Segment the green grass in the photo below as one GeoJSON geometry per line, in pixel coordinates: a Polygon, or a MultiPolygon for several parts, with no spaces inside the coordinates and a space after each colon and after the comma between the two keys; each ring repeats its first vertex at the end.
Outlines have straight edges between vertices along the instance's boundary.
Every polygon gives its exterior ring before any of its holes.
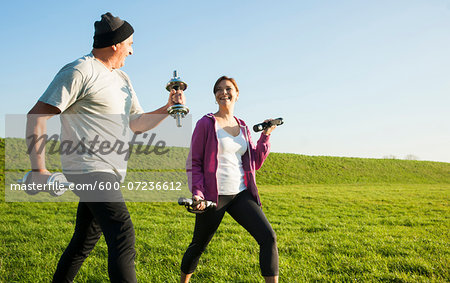
{"type": "MultiPolygon", "coordinates": [[[[280,277],[283,282],[329,281],[388,282],[450,282],[450,233],[450,184],[391,185],[311,185],[265,186],[260,187],[265,212],[277,234],[280,259],[280,277]]],[[[59,258],[70,239],[74,226],[76,203],[6,203],[2,201],[0,205],[0,233],[1,237],[0,250],[1,259],[0,282],[49,282],[59,258]]],[[[175,282],[178,278],[181,258],[192,236],[194,216],[174,203],[127,203],[136,229],[137,244],[136,270],[139,282],[175,282]]],[[[202,258],[191,282],[262,282],[259,272],[257,244],[246,231],[227,215],[202,258]]],[[[107,249],[103,237],[83,265],[77,277],[77,282],[101,282],[107,280],[107,249]]]]}
{"type": "MultiPolygon", "coordinates": [[[[280,259],[280,282],[450,282],[450,164],[435,162],[308,156],[271,153],[257,175],[264,211],[277,234],[280,259]]],[[[59,259],[73,233],[77,203],[5,203],[4,186],[4,161],[0,162],[0,282],[49,282],[59,259]]],[[[128,205],[136,232],[136,269],[139,282],[174,282],[178,281],[181,258],[192,237],[194,216],[174,203],[130,203],[128,205]]],[[[227,215],[202,258],[191,282],[263,282],[258,265],[258,245],[246,231],[227,215]]],[[[103,236],[76,276],[76,282],[107,282],[107,249],[103,236]]],[[[9,151],[6,162],[27,161],[24,156],[9,151]]],[[[4,155],[5,141],[0,138],[0,156],[4,155]]],[[[50,159],[50,165],[59,166],[57,160],[50,159]]],[[[129,162],[147,162],[143,159],[129,162]]]]}

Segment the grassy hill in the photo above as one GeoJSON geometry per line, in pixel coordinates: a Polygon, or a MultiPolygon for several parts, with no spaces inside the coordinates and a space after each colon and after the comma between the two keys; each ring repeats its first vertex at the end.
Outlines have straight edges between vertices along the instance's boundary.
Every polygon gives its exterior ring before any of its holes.
{"type": "Polygon", "coordinates": [[[450,183],[450,163],[422,161],[408,160],[384,159],[353,158],[343,157],[313,156],[279,153],[271,153],[266,160],[261,169],[257,171],[257,180],[259,184],[281,185],[294,184],[372,184],[376,183],[383,184],[387,183],[394,184],[421,184],[450,183]]]}
{"type": "MultiPolygon", "coordinates": [[[[450,282],[449,238],[450,216],[450,163],[417,161],[308,156],[292,154],[271,153],[258,174],[257,179],[264,211],[276,233],[280,260],[280,282],[450,282]]],[[[5,160],[5,139],[0,139],[0,269],[0,282],[49,282],[61,255],[72,237],[78,202],[5,202],[4,171],[19,164],[28,164],[27,155],[18,151],[21,141],[6,145],[8,152],[5,160]]],[[[173,202],[126,202],[136,230],[136,273],[139,282],[178,282],[181,259],[191,239],[195,216],[173,202]]],[[[205,253],[201,257],[199,266],[191,282],[263,282],[259,269],[257,242],[231,216],[225,215],[224,219],[205,253]]],[[[107,247],[103,236],[81,268],[75,282],[107,282],[107,247]]],[[[152,163],[169,162],[154,156],[132,156],[129,164],[130,170],[151,169],[152,163]]],[[[170,159],[175,168],[184,162],[182,149],[178,149],[170,159]]],[[[56,155],[47,159],[49,168],[57,169],[60,163],[56,155]]]]}
{"type": "Polygon", "coordinates": [[[3,187],[4,179],[4,178],[5,158],[5,141],[4,139],[0,139],[0,175],[0,181],[2,185],[0,185],[0,187],[3,187]]]}
{"type": "MultiPolygon", "coordinates": [[[[450,183],[450,163],[408,160],[335,157],[319,156],[308,156],[295,154],[277,153],[271,153],[262,167],[257,173],[257,183],[263,185],[324,184],[407,184],[425,184],[450,183]]],[[[130,155],[128,171],[154,170],[158,168],[183,170],[187,153],[187,149],[173,148],[167,155],[159,156],[153,154],[147,155],[130,155]]],[[[7,147],[8,153],[5,160],[9,168],[28,170],[29,162],[24,150],[24,141],[19,139],[8,140],[7,147]]],[[[58,170],[60,167],[59,156],[52,155],[47,157],[47,165],[50,170],[58,170]]],[[[5,139],[0,139],[0,153],[3,159],[5,148],[5,139]]],[[[3,182],[5,164],[1,161],[2,180],[3,182]]]]}

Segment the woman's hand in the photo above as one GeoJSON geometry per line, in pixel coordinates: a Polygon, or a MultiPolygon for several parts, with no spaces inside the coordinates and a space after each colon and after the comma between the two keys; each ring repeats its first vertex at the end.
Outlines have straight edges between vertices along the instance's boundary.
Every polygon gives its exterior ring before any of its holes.
{"type": "MultiPolygon", "coordinates": [[[[270,135],[272,131],[276,128],[276,125],[272,125],[272,126],[267,128],[262,132],[266,135],[270,135]]],[[[269,122],[275,119],[267,119],[263,122],[269,122]]]]}
{"type": "MultiPolygon", "coordinates": [[[[204,202],[202,202],[196,206],[195,209],[198,210],[203,210],[207,207],[206,206],[204,202]]],[[[193,198],[196,201],[203,200],[203,198],[197,195],[194,195],[193,198]]]]}

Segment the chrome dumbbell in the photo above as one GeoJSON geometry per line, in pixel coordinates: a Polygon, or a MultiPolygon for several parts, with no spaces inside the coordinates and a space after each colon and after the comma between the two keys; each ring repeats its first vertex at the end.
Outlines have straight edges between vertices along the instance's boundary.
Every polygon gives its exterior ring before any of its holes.
{"type": "Polygon", "coordinates": [[[45,184],[31,184],[27,182],[27,180],[32,172],[31,170],[25,174],[23,178],[16,181],[20,184],[25,184],[28,188],[24,191],[30,195],[34,195],[40,192],[47,192],[51,195],[56,197],[62,195],[68,189],[72,186],[74,186],[74,183],[68,182],[64,174],[59,172],[51,174],[48,178],[45,184]]]}
{"type": "Polygon", "coordinates": [[[192,199],[180,197],[178,200],[178,204],[181,205],[185,206],[188,211],[192,213],[203,213],[207,210],[214,207],[217,207],[217,204],[214,202],[206,200],[197,200],[197,201],[192,199]],[[198,210],[194,207],[201,203],[204,203],[205,205],[205,210],[198,210]]]}
{"type": "MultiPolygon", "coordinates": [[[[181,118],[184,118],[189,112],[189,108],[182,104],[176,104],[174,105],[173,105],[167,109],[169,115],[170,115],[177,120],[176,121],[177,127],[181,127],[181,118]]],[[[173,73],[173,78],[167,83],[166,88],[169,92],[173,89],[175,90],[179,90],[180,89],[184,91],[187,87],[187,84],[183,81],[181,79],[178,75],[176,69],[173,73]]]]}

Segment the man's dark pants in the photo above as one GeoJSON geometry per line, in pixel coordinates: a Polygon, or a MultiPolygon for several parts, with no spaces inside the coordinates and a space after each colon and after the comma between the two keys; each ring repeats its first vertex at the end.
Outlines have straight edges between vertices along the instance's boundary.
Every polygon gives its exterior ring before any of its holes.
{"type": "Polygon", "coordinates": [[[111,282],[136,282],[136,276],[134,264],[135,254],[135,239],[134,228],[126,205],[121,194],[120,190],[102,191],[98,191],[101,181],[103,186],[109,181],[112,188],[117,187],[119,181],[116,175],[110,173],[100,172],[95,172],[81,175],[71,175],[65,174],[68,180],[77,184],[96,184],[97,191],[79,190],[73,190],[80,198],[80,202],[78,206],[75,229],[73,236],[68,246],[61,257],[54,275],[53,282],[72,282],[76,275],[82,264],[96,244],[103,231],[108,248],[108,271],[111,282]]]}

